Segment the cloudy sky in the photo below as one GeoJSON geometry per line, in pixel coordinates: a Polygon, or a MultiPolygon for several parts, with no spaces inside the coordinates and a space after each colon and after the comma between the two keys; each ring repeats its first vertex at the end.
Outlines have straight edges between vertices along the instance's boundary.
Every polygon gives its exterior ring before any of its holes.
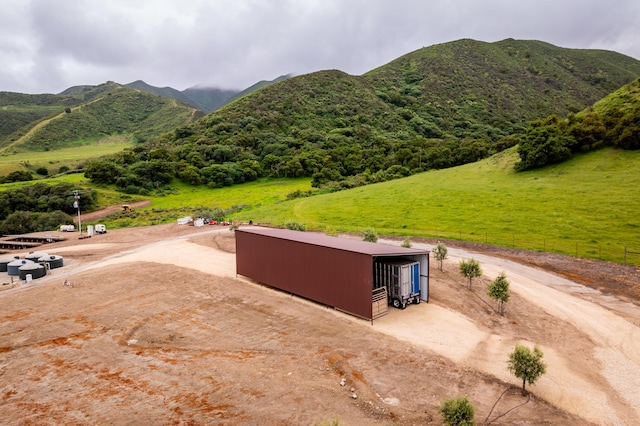
{"type": "Polygon", "coordinates": [[[562,47],[609,49],[640,59],[640,0],[240,0],[3,0],[0,4],[0,90],[28,93],[58,93],[71,86],[102,83],[109,80],[124,84],[140,79],[154,86],[169,86],[181,90],[197,85],[225,88],[243,89],[261,80],[270,80],[285,74],[300,74],[327,69],[338,69],[357,76],[418,48],[465,38],[491,42],[509,38],[542,40],[562,47]]]}

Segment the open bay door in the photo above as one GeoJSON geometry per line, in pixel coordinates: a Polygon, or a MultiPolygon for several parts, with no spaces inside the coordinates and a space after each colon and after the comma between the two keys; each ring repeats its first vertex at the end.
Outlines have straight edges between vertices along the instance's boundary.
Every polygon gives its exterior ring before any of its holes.
{"type": "Polygon", "coordinates": [[[426,254],[409,256],[413,260],[419,262],[419,271],[411,271],[415,274],[419,275],[418,279],[420,284],[420,300],[428,302],[429,300],[429,257],[428,253],[426,254]]]}

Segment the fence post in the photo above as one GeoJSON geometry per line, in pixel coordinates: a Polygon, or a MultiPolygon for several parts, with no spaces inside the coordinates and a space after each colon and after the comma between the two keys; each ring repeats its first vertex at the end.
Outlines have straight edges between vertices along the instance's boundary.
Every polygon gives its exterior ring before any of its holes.
{"type": "Polygon", "coordinates": [[[624,250],[624,263],[626,266],[627,262],[627,248],[625,245],[624,250]]]}
{"type": "Polygon", "coordinates": [[[578,257],[578,242],[576,242],[576,257],[578,257]]]}

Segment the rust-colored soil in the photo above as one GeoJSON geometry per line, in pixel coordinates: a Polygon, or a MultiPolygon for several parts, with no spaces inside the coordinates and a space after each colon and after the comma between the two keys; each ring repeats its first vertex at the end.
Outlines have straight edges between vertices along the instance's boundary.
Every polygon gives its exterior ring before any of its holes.
{"type": "MultiPolygon", "coordinates": [[[[370,323],[235,276],[233,235],[224,228],[169,225],[111,231],[85,239],[66,234],[67,241],[40,246],[37,250],[64,256],[65,266],[42,279],[0,289],[0,409],[3,425],[153,424],[307,425],[336,418],[349,425],[393,425],[442,424],[436,406],[446,397],[468,396],[476,407],[478,423],[506,424],[635,424],[640,417],[637,380],[640,352],[632,341],[638,337],[637,280],[623,270],[631,284],[600,294],[580,285],[563,290],[561,280],[546,284],[531,277],[530,268],[506,270],[512,281],[512,296],[502,317],[482,288],[504,264],[481,262],[487,275],[475,280],[471,291],[457,272],[458,254],[453,252],[442,273],[431,266],[431,301],[399,310],[370,323]],[[519,391],[520,382],[506,371],[507,354],[517,342],[542,346],[549,370],[524,398],[519,391]],[[67,279],[74,287],[62,285],[67,279]]],[[[561,264],[555,266],[567,278],[578,272],[561,264]]],[[[594,276],[598,289],[608,285],[594,276]]],[[[590,278],[584,267],[579,276],[590,278]]],[[[2,272],[0,282],[11,281],[2,272]]],[[[517,258],[515,251],[501,255],[517,258]]]]}

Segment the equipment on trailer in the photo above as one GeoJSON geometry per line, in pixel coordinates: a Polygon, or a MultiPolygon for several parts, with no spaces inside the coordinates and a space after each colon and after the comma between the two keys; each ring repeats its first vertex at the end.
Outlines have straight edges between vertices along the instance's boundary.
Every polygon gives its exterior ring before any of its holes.
{"type": "Polygon", "coordinates": [[[382,259],[374,262],[374,289],[386,286],[388,298],[388,303],[396,308],[403,309],[409,304],[420,304],[420,263],[412,260],[392,259],[386,260],[382,259]]]}

